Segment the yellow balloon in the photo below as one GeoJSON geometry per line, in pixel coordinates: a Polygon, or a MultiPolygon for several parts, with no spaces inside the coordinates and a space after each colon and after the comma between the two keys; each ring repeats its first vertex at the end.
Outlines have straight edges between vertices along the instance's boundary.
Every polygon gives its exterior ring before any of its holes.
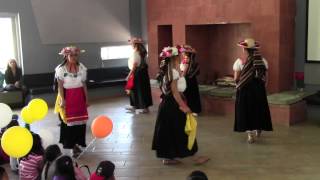
{"type": "Polygon", "coordinates": [[[12,157],[19,158],[23,157],[29,153],[32,147],[33,143],[33,138],[31,133],[25,128],[18,126],[14,126],[5,131],[1,139],[1,146],[5,153],[12,157]]]}
{"type": "Polygon", "coordinates": [[[24,122],[27,122],[25,123],[30,124],[34,122],[35,120],[32,115],[30,111],[27,106],[25,107],[21,110],[21,116],[24,122]]]}
{"type": "Polygon", "coordinates": [[[30,101],[28,105],[28,108],[31,114],[35,121],[36,120],[41,120],[47,115],[48,111],[48,106],[46,102],[42,99],[34,99],[30,101]]]}

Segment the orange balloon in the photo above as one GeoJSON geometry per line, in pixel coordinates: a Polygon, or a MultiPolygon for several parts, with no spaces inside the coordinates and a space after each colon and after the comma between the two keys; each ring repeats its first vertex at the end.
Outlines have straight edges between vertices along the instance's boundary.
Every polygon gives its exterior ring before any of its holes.
{"type": "Polygon", "coordinates": [[[107,136],[111,133],[113,128],[113,124],[111,120],[107,117],[102,115],[97,117],[96,117],[91,125],[91,129],[93,136],[95,136],[97,138],[103,138],[107,136]]]}

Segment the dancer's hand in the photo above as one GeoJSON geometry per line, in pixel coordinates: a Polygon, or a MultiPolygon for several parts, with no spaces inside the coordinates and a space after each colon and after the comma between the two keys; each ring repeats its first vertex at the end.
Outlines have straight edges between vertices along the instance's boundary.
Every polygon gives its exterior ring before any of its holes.
{"type": "Polygon", "coordinates": [[[191,113],[192,112],[190,108],[187,106],[182,106],[178,107],[181,108],[179,109],[185,113],[191,113]]]}
{"type": "Polygon", "coordinates": [[[65,106],[65,100],[63,99],[61,99],[60,106],[62,108],[66,107],[65,106]]]}
{"type": "Polygon", "coordinates": [[[130,77],[130,76],[129,74],[126,78],[126,81],[128,81],[130,77]]]}

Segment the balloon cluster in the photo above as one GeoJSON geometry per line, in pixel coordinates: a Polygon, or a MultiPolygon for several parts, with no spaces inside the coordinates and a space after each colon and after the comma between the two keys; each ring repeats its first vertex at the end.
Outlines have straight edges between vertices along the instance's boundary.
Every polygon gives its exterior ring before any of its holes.
{"type": "MultiPolygon", "coordinates": [[[[19,158],[23,157],[29,153],[33,145],[33,140],[31,132],[27,129],[23,127],[18,126],[14,126],[7,129],[3,134],[1,138],[1,146],[4,152],[11,157],[19,158]]],[[[40,99],[33,99],[27,106],[23,108],[21,112],[21,116],[24,122],[30,124],[36,121],[42,120],[46,116],[48,112],[48,105],[44,100],[40,99]]],[[[5,128],[11,122],[13,113],[10,107],[6,104],[0,103],[0,113],[2,117],[0,121],[0,128],[5,128]]]]}
{"type": "Polygon", "coordinates": [[[1,103],[0,104],[0,111],[1,117],[0,124],[0,128],[4,128],[5,127],[11,122],[13,113],[11,109],[7,104],[1,103]]]}
{"type": "Polygon", "coordinates": [[[40,99],[34,99],[30,101],[28,105],[24,107],[21,111],[21,116],[24,122],[25,122],[28,124],[30,124],[36,121],[42,120],[47,114],[48,112],[48,106],[46,102],[44,100],[40,99]]]}

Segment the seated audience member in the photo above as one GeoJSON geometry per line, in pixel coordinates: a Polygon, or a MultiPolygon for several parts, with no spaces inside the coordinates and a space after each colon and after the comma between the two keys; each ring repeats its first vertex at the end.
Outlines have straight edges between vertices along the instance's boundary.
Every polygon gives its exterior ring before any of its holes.
{"type": "Polygon", "coordinates": [[[4,74],[0,71],[0,91],[3,91],[3,85],[5,78],[4,74]]]}
{"type": "Polygon", "coordinates": [[[55,169],[55,165],[56,159],[63,155],[62,154],[60,149],[58,145],[54,144],[47,147],[44,154],[44,158],[43,165],[44,163],[43,169],[41,175],[41,180],[52,180],[54,175],[55,169]]]}
{"type": "Polygon", "coordinates": [[[74,168],[73,162],[70,156],[62,156],[58,158],[55,163],[55,171],[54,173],[53,180],[76,180],[74,168]]]}
{"type": "MultiPolygon", "coordinates": [[[[12,171],[17,172],[18,170],[18,160],[16,158],[10,157],[3,151],[1,145],[0,148],[0,164],[4,164],[10,162],[10,166],[12,171]]],[[[18,119],[19,118],[18,115],[14,114],[10,123],[5,127],[1,129],[0,134],[0,141],[1,143],[1,138],[4,132],[11,127],[15,126],[19,126],[18,119]]]]}
{"type": "Polygon", "coordinates": [[[3,167],[0,167],[0,179],[3,180],[9,180],[9,179],[8,175],[3,167]]]}
{"type": "Polygon", "coordinates": [[[208,179],[205,173],[201,171],[197,170],[195,171],[193,171],[187,178],[187,180],[208,180],[208,179]]]}
{"type": "Polygon", "coordinates": [[[110,161],[104,161],[100,162],[95,172],[91,175],[90,180],[115,180],[114,172],[115,168],[115,165],[110,161]]]}
{"type": "Polygon", "coordinates": [[[33,145],[31,150],[26,156],[22,158],[19,164],[19,174],[20,180],[35,180],[40,179],[42,170],[43,164],[44,149],[43,148],[41,139],[39,135],[34,133],[32,133],[33,139],[33,145]]]}
{"type": "Polygon", "coordinates": [[[14,59],[10,59],[8,63],[7,68],[5,72],[5,80],[6,84],[5,89],[9,91],[12,90],[21,89],[22,87],[22,72],[21,68],[19,68],[15,60],[14,59]]]}

